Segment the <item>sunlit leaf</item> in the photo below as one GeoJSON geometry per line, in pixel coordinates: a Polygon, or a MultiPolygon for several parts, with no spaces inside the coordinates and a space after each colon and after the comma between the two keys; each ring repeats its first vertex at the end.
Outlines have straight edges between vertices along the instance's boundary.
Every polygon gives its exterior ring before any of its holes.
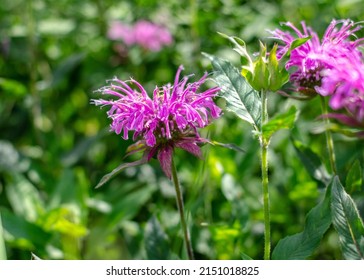
{"type": "Polygon", "coordinates": [[[307,214],[305,222],[305,227],[302,232],[286,237],[278,242],[277,246],[274,249],[272,255],[272,259],[279,260],[301,260],[309,258],[317,248],[325,233],[331,225],[330,203],[331,199],[331,187],[328,187],[326,191],[325,198],[307,214]]]}
{"type": "Polygon", "coordinates": [[[46,231],[51,232],[56,232],[71,236],[77,238],[85,236],[87,232],[87,228],[79,223],[76,215],[72,210],[66,207],[61,207],[52,210],[48,212],[43,216],[39,222],[46,231]]]}
{"type": "Polygon", "coordinates": [[[270,139],[273,134],[278,131],[282,129],[291,129],[293,126],[297,116],[297,110],[293,105],[288,111],[277,115],[270,119],[267,123],[263,124],[262,130],[263,132],[263,138],[266,139],[270,139]]]}
{"type": "Polygon", "coordinates": [[[266,47],[261,41],[260,44],[260,51],[259,55],[255,61],[254,62],[254,68],[252,74],[252,78],[247,80],[254,89],[259,90],[267,90],[269,87],[269,72],[266,61],[266,47]]]}
{"type": "Polygon", "coordinates": [[[0,140],[0,172],[3,171],[14,171],[19,169],[19,161],[20,157],[18,152],[15,148],[12,143],[8,141],[0,140]]]}
{"type": "Polygon", "coordinates": [[[42,260],[42,259],[32,252],[31,253],[31,260],[42,260]]]}
{"type": "Polygon", "coordinates": [[[214,80],[221,89],[220,96],[226,100],[227,110],[234,112],[237,116],[251,124],[257,131],[260,126],[261,120],[261,101],[258,92],[254,90],[236,68],[229,62],[212,55],[203,54],[210,59],[214,70],[214,80]]]}
{"type": "Polygon", "coordinates": [[[338,234],[343,254],[346,259],[364,259],[364,226],[355,204],[351,197],[346,193],[337,176],[333,179],[332,190],[332,198],[331,207],[333,224],[338,234]]]}
{"type": "Polygon", "coordinates": [[[358,191],[360,191],[362,188],[362,182],[363,184],[362,176],[362,172],[360,164],[361,163],[357,160],[356,160],[349,170],[346,179],[346,189],[348,193],[352,193],[358,191]]]}
{"type": "Polygon", "coordinates": [[[164,231],[156,217],[152,216],[147,223],[145,228],[144,241],[147,256],[149,260],[164,260],[169,259],[170,255],[170,246],[169,242],[168,237],[164,231]]]}
{"type": "Polygon", "coordinates": [[[26,86],[18,81],[9,79],[1,78],[0,79],[0,92],[5,94],[6,96],[13,97],[22,97],[26,95],[27,94],[27,90],[26,86]]]}
{"type": "Polygon", "coordinates": [[[288,71],[286,71],[285,67],[279,63],[278,59],[276,54],[278,46],[279,45],[275,44],[269,53],[268,65],[267,65],[269,72],[270,75],[269,80],[270,84],[269,85],[269,90],[274,92],[277,91],[282,88],[284,84],[286,84],[289,80],[289,75],[288,71]]]}
{"type": "Polygon", "coordinates": [[[222,181],[221,188],[222,192],[228,201],[232,202],[239,199],[240,199],[241,195],[242,195],[242,191],[241,187],[238,186],[233,176],[229,174],[225,174],[222,179],[222,181]]]}
{"type": "Polygon", "coordinates": [[[233,176],[229,174],[225,174],[222,178],[221,185],[221,190],[226,199],[230,202],[231,208],[231,212],[230,217],[231,221],[235,220],[239,220],[241,226],[245,225],[249,219],[249,208],[246,204],[242,199],[243,192],[241,187],[235,180],[233,176]]]}
{"type": "Polygon", "coordinates": [[[75,20],[74,20],[70,18],[58,18],[50,17],[52,18],[43,19],[39,21],[39,28],[38,26],[39,31],[42,35],[61,36],[63,35],[66,36],[74,30],[76,24],[75,20]]]}
{"type": "Polygon", "coordinates": [[[23,176],[19,174],[13,174],[13,180],[6,189],[6,193],[13,210],[17,215],[25,217],[29,221],[35,221],[39,215],[44,209],[44,204],[39,192],[31,182],[23,176]]]}

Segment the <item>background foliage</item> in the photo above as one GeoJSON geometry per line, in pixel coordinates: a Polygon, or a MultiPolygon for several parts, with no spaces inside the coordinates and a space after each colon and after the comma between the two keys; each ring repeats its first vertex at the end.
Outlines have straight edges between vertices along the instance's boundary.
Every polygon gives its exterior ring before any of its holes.
{"type": "MultiPolygon", "coordinates": [[[[195,73],[197,78],[212,66],[200,52],[217,54],[239,65],[239,57],[216,31],[243,38],[251,52],[258,51],[259,40],[268,36],[266,29],[276,29],[281,21],[290,21],[298,25],[301,19],[322,33],[332,18],[350,18],[358,22],[364,18],[364,7],[360,1],[351,0],[343,1],[276,1],[192,0],[182,5],[180,1],[138,1],[3,0],[0,8],[0,258],[17,259],[31,259],[31,252],[43,259],[168,259],[185,258],[173,187],[163,174],[157,162],[128,169],[102,188],[94,189],[100,178],[121,163],[126,149],[132,143],[108,132],[108,122],[105,112],[89,104],[90,99],[100,97],[94,91],[115,75],[122,79],[132,77],[141,82],[150,90],[156,85],[172,82],[177,66],[184,64],[186,74],[195,73]],[[167,26],[175,39],[173,45],[153,54],[138,47],[129,48],[122,56],[116,50],[116,43],[106,38],[107,29],[112,19],[132,23],[140,19],[147,19],[167,26]]],[[[204,161],[199,161],[183,151],[177,151],[176,162],[183,188],[196,257],[200,259],[240,259],[247,255],[260,260],[263,254],[263,217],[261,195],[259,154],[257,141],[252,138],[249,125],[238,121],[232,114],[226,111],[223,117],[202,132],[204,136],[220,142],[233,143],[246,151],[241,153],[219,147],[204,147],[204,161]]],[[[285,236],[303,231],[306,215],[324,196],[325,165],[312,177],[302,147],[309,147],[319,159],[326,159],[325,140],[316,117],[320,114],[320,105],[317,99],[302,103],[271,94],[269,98],[269,111],[273,113],[288,110],[293,103],[301,112],[293,130],[279,132],[273,136],[270,155],[270,170],[272,235],[273,247],[285,236]]],[[[346,190],[353,198],[363,218],[364,213],[363,182],[351,178],[362,178],[364,159],[362,142],[334,133],[340,181],[351,183],[346,190]]],[[[330,228],[312,259],[343,259],[338,238],[334,230],[330,228]]],[[[225,107],[223,100],[217,100],[220,106],[225,107]]]]}

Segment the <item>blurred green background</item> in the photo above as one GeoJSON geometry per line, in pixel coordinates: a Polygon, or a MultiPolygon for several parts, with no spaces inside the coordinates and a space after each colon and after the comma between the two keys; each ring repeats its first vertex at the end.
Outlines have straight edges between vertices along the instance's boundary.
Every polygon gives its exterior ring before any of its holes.
{"type": "MultiPolygon", "coordinates": [[[[364,2],[359,0],[244,1],[224,0],[157,1],[151,0],[122,1],[28,0],[1,0],[0,9],[0,259],[31,259],[31,252],[43,259],[171,259],[186,258],[172,184],[163,174],[156,160],[142,166],[127,169],[101,189],[93,189],[101,177],[123,162],[125,151],[132,141],[124,141],[120,136],[108,132],[109,121],[106,116],[106,110],[90,105],[90,99],[101,97],[94,91],[105,85],[106,80],[116,76],[122,79],[134,78],[148,89],[173,81],[178,65],[183,64],[185,68],[184,74],[195,73],[196,79],[212,68],[201,52],[211,53],[228,59],[239,67],[239,58],[225,39],[218,35],[217,31],[240,37],[246,41],[250,52],[258,51],[259,39],[268,42],[266,29],[279,28],[279,22],[290,21],[298,25],[303,20],[321,35],[332,19],[349,18],[357,22],[364,19],[364,2]],[[148,52],[137,46],[130,47],[121,55],[117,50],[118,43],[107,38],[107,29],[114,19],[130,24],[143,19],[167,26],[173,37],[174,43],[158,52],[148,52]]],[[[202,135],[220,142],[236,144],[246,151],[241,153],[218,147],[203,147],[205,161],[198,161],[192,156],[182,151],[176,152],[176,162],[184,192],[185,205],[191,230],[196,259],[241,259],[245,253],[255,259],[263,259],[263,216],[261,194],[259,153],[257,141],[252,137],[249,125],[239,121],[227,111],[223,117],[202,131],[202,135]]],[[[315,99],[305,103],[286,99],[278,95],[269,95],[270,114],[287,109],[293,103],[301,110],[295,129],[276,133],[271,145],[270,164],[272,237],[273,247],[282,237],[302,231],[305,215],[322,197],[323,187],[306,172],[295,151],[290,137],[300,140],[323,158],[327,158],[324,135],[316,132],[316,118],[320,113],[320,102],[315,99]]],[[[363,142],[335,134],[339,174],[344,182],[348,170],[357,159],[364,166],[363,142]]],[[[333,230],[329,230],[313,259],[342,259],[338,239],[333,230]]],[[[362,215],[364,211],[362,186],[351,193],[362,215]]],[[[219,105],[224,106],[222,100],[217,100],[219,105]]]]}

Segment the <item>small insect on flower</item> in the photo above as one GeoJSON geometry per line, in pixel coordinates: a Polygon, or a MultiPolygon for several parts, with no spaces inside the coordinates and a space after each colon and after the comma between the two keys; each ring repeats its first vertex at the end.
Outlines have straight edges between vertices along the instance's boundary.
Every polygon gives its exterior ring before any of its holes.
{"type": "Polygon", "coordinates": [[[154,89],[151,97],[140,83],[132,79],[128,81],[122,81],[116,78],[110,81],[109,85],[99,90],[102,94],[115,98],[110,100],[100,99],[92,99],[92,103],[97,106],[111,106],[107,113],[111,121],[111,130],[121,135],[123,139],[128,139],[129,132],[133,131],[133,140],[137,142],[128,148],[129,155],[138,151],[144,151],[144,155],[140,163],[148,162],[153,157],[157,157],[163,170],[167,177],[171,178],[172,155],[175,148],[181,148],[198,157],[202,156],[198,143],[206,142],[207,140],[200,137],[198,130],[210,124],[211,120],[220,117],[221,109],[217,107],[213,100],[220,88],[215,87],[199,92],[201,86],[207,79],[207,72],[196,82],[188,83],[190,76],[185,76],[180,81],[180,75],[184,66],[180,66],[177,71],[173,85],[169,84],[154,89]]]}

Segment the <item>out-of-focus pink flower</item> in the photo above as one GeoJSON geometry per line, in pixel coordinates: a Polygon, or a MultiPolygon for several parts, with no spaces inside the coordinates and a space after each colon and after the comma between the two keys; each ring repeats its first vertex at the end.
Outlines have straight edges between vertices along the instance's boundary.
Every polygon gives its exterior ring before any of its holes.
{"type": "Polygon", "coordinates": [[[148,21],[142,20],[137,22],[134,26],[134,34],[135,42],[144,48],[156,52],[160,50],[163,46],[167,46],[173,43],[172,37],[169,31],[165,28],[148,21]]]}
{"type": "Polygon", "coordinates": [[[285,32],[278,29],[271,32],[274,38],[283,42],[283,45],[280,46],[277,55],[280,58],[287,53],[296,39],[310,37],[310,39],[305,43],[291,51],[289,59],[286,65],[286,69],[293,69],[290,80],[299,92],[310,94],[320,93],[319,88],[321,84],[323,70],[331,69],[335,65],[335,61],[339,59],[344,58],[349,54],[360,57],[361,53],[357,47],[364,39],[359,39],[352,41],[348,40],[350,36],[354,35],[361,27],[350,20],[334,20],[330,23],[321,41],[317,34],[303,22],[301,24],[302,28],[302,32],[290,22],[283,24],[293,30],[294,36],[289,32],[285,32]]]}
{"type": "Polygon", "coordinates": [[[133,32],[133,27],[118,21],[114,21],[111,25],[108,31],[108,38],[112,40],[122,40],[125,44],[129,46],[135,43],[135,38],[133,32]]]}
{"type": "Polygon", "coordinates": [[[219,117],[221,113],[221,109],[214,104],[213,99],[219,90],[218,87],[211,88],[198,94],[199,87],[206,81],[207,75],[206,73],[198,82],[188,83],[189,76],[179,79],[183,67],[181,65],[177,71],[173,87],[169,84],[162,87],[156,87],[151,98],[141,84],[132,79],[124,82],[116,78],[112,80],[111,84],[101,89],[102,94],[113,96],[117,99],[111,100],[103,100],[105,99],[92,100],[92,103],[98,106],[112,106],[107,114],[112,121],[111,126],[111,130],[118,134],[122,134],[123,139],[128,139],[128,135],[129,131],[134,131],[133,140],[141,139],[130,148],[132,152],[144,150],[147,162],[153,157],[157,156],[163,170],[168,177],[171,178],[171,169],[172,155],[174,148],[181,148],[193,154],[198,157],[201,157],[200,147],[196,144],[206,141],[200,137],[197,129],[207,126],[211,120],[219,117]],[[133,84],[135,89],[131,87],[133,84]]]}
{"type": "Polygon", "coordinates": [[[124,42],[127,46],[138,45],[147,50],[155,52],[159,51],[165,46],[171,45],[173,41],[172,36],[168,29],[164,27],[151,22],[150,21],[140,20],[132,26],[126,25],[121,22],[117,21],[113,22],[108,32],[108,37],[112,40],[120,40],[124,42]]]}

